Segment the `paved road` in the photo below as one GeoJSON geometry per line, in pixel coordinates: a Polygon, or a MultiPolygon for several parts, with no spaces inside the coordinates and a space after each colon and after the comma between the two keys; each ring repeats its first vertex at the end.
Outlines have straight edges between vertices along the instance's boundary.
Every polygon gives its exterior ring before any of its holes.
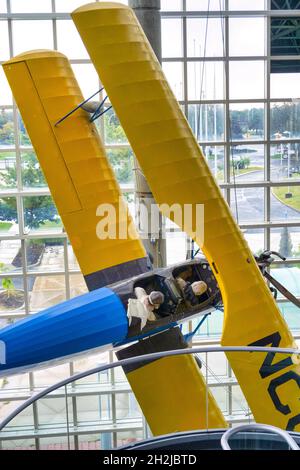
{"type": "MultiPolygon", "coordinates": [[[[263,188],[237,188],[236,192],[237,194],[239,222],[262,222],[264,219],[264,192],[263,188]]],[[[276,197],[271,194],[271,221],[294,220],[300,220],[300,212],[293,209],[280,202],[276,197]]],[[[243,175],[236,178],[236,182],[244,182],[263,181],[263,171],[259,171],[243,175]]],[[[234,191],[232,191],[232,209],[235,214],[235,206],[234,191]]]]}

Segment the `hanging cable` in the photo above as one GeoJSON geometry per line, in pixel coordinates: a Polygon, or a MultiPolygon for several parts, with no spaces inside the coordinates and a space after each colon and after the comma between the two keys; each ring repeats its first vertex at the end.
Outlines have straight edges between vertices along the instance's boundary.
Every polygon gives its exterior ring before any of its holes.
{"type": "MultiPolygon", "coordinates": [[[[202,106],[201,102],[202,98],[204,81],[205,66],[206,64],[204,59],[201,72],[200,85],[200,99],[199,112],[195,118],[195,133],[198,143],[200,138],[200,133],[202,133],[202,129],[200,129],[201,121],[200,117],[202,113],[202,106]]],[[[209,14],[210,6],[210,0],[208,0],[207,7],[207,11],[205,29],[204,46],[203,57],[205,60],[206,54],[207,43],[208,29],[209,14]]],[[[194,250],[195,244],[194,240],[191,240],[191,248],[187,252],[186,259],[193,258],[199,253],[200,249],[197,250],[195,254],[194,250]]],[[[197,88],[196,77],[195,77],[195,92],[197,88]]]]}
{"type": "MultiPolygon", "coordinates": [[[[229,127],[229,134],[228,138],[230,145],[230,162],[232,170],[234,189],[235,204],[236,220],[239,225],[239,221],[238,204],[237,197],[236,178],[234,162],[233,149],[233,147],[232,142],[233,144],[232,135],[232,127],[231,122],[230,109],[228,113],[229,127]]],[[[221,16],[221,30],[222,34],[223,54],[225,60],[226,58],[225,34],[224,29],[224,20],[221,16]]],[[[222,0],[219,0],[219,8],[221,14],[222,8],[222,0]]],[[[226,80],[229,80],[229,76],[226,76],[226,68],[225,71],[226,80]]],[[[225,66],[225,61],[224,63],[224,68],[225,66]]]]}
{"type": "Polygon", "coordinates": [[[206,361],[197,353],[198,354],[195,354],[201,362],[203,366],[205,366],[207,370],[210,374],[221,387],[220,388],[224,391],[228,398],[231,396],[233,401],[238,405],[239,405],[242,412],[243,412],[244,416],[248,416],[252,414],[244,405],[241,399],[233,396],[231,391],[229,391],[228,386],[224,385],[221,379],[208,365],[206,361]]]}
{"type": "MultiPolygon", "coordinates": [[[[204,79],[205,68],[206,64],[205,60],[203,60],[203,64],[201,73],[200,90],[200,107],[198,115],[197,127],[196,129],[197,141],[200,136],[200,131],[202,132],[202,129],[200,130],[200,116],[202,112],[202,108],[201,110],[202,105],[201,103],[203,91],[204,79]]],[[[207,42],[208,30],[209,13],[210,9],[210,0],[208,0],[207,8],[207,12],[205,30],[204,44],[203,59],[207,58],[206,57],[207,42]]]]}
{"type": "MultiPolygon", "coordinates": [[[[210,0],[208,0],[207,7],[207,11],[205,29],[204,44],[203,59],[203,66],[201,71],[200,88],[200,106],[199,112],[197,116],[197,122],[195,122],[195,131],[198,142],[200,138],[200,133],[202,133],[202,129],[200,129],[201,122],[202,106],[201,102],[203,93],[205,71],[206,61],[205,61],[207,49],[208,26],[209,18],[210,4],[210,0]]],[[[229,127],[228,125],[229,133],[228,138],[230,146],[230,165],[232,169],[233,183],[235,206],[236,221],[239,225],[239,215],[237,195],[236,178],[233,149],[232,128],[231,120],[230,111],[228,113],[229,127]]],[[[224,18],[220,16],[222,37],[223,54],[224,60],[226,57],[225,33],[224,28],[224,18]]],[[[199,248],[195,254],[194,249],[194,241],[192,241],[191,245],[191,258],[193,259],[199,251],[199,248]]],[[[220,15],[223,9],[222,0],[219,0],[219,5],[220,15]]],[[[228,76],[226,76],[226,80],[230,80],[228,76]]],[[[226,68],[225,70],[225,76],[226,74],[226,68]]],[[[224,66],[225,68],[225,61],[224,66]]]]}

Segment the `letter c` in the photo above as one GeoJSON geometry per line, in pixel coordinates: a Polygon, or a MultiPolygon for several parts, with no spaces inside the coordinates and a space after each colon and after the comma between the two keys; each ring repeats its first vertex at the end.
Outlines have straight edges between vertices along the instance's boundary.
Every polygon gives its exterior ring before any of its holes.
{"type": "Polygon", "coordinates": [[[300,376],[293,371],[290,371],[276,378],[272,379],[269,385],[268,390],[270,396],[274,404],[276,409],[285,415],[289,414],[291,411],[290,407],[286,404],[286,405],[282,404],[276,391],[277,387],[278,387],[292,380],[294,380],[297,384],[300,389],[300,376]]]}

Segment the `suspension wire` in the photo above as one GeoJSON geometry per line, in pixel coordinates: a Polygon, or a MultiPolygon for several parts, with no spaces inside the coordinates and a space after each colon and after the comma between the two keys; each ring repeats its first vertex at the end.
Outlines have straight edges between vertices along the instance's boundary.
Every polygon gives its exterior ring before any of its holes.
{"type": "MultiPolygon", "coordinates": [[[[195,354],[198,358],[203,364],[212,377],[213,377],[218,384],[222,384],[220,388],[224,390],[226,394],[228,396],[229,396],[231,392],[229,391],[228,386],[222,385],[223,383],[221,379],[208,365],[207,361],[206,361],[202,358],[198,352],[197,354],[195,354]]],[[[243,404],[241,399],[234,397],[233,396],[233,401],[240,406],[240,408],[246,417],[252,414],[251,411],[249,414],[249,408],[246,408],[243,404]]]]}
{"type": "MultiPolygon", "coordinates": [[[[204,80],[204,76],[206,64],[205,60],[204,59],[201,73],[200,90],[200,107],[198,117],[196,133],[197,131],[197,140],[199,135],[200,138],[200,116],[202,112],[201,106],[202,107],[201,103],[203,90],[204,80]]],[[[203,59],[207,58],[206,57],[207,44],[208,28],[209,17],[210,5],[210,0],[208,0],[207,8],[207,12],[205,30],[205,35],[204,44],[203,59]]]]}
{"type": "MultiPolygon", "coordinates": [[[[232,170],[233,179],[234,187],[235,207],[236,217],[237,224],[239,224],[239,217],[238,206],[237,195],[236,178],[234,162],[233,148],[232,129],[232,125],[230,113],[230,109],[228,113],[229,127],[229,135],[228,137],[230,145],[230,162],[232,170]]],[[[225,35],[224,28],[224,18],[221,18],[221,30],[222,34],[223,54],[225,60],[226,58],[225,35]]],[[[222,0],[219,0],[219,5],[220,13],[222,10],[222,0]]],[[[229,80],[229,77],[227,75],[226,80],[229,80]]],[[[227,103],[229,98],[230,97],[227,97],[227,103]]],[[[224,63],[224,68],[225,66],[225,61],[224,63]]],[[[226,70],[225,68],[225,72],[226,74],[226,70]]]]}
{"type": "Polygon", "coordinates": [[[57,121],[55,122],[54,126],[56,127],[70,116],[76,111],[80,108],[81,108],[87,103],[95,96],[99,93],[101,93],[104,89],[104,87],[101,87],[99,90],[94,93],[89,97],[81,102],[69,112],[57,121]]]}
{"type": "MultiPolygon", "coordinates": [[[[239,225],[239,215],[237,194],[236,179],[236,175],[235,170],[233,149],[232,128],[232,124],[231,119],[230,112],[228,112],[229,128],[229,134],[228,138],[230,146],[230,164],[232,169],[235,206],[236,221],[239,225]]],[[[207,6],[207,10],[205,30],[204,49],[203,54],[203,58],[206,59],[207,46],[208,28],[210,5],[210,0],[208,0],[207,6]]],[[[225,35],[224,26],[224,18],[220,17],[221,23],[222,43],[224,60],[226,57],[225,35]]],[[[201,73],[200,92],[200,101],[201,103],[203,91],[206,62],[204,59],[201,73]]],[[[196,131],[197,141],[200,136],[201,129],[200,131],[200,117],[202,112],[201,105],[199,111],[197,118],[196,127],[196,131]]],[[[199,251],[198,249],[194,254],[194,242],[192,239],[191,256],[192,260],[199,251]]],[[[222,0],[219,0],[219,7],[220,13],[222,10],[222,0]]],[[[227,81],[230,77],[226,77],[227,81]]],[[[225,68],[225,62],[224,65],[225,68]]]]}
{"type": "MultiPolygon", "coordinates": [[[[206,62],[204,60],[201,72],[200,87],[200,99],[199,112],[197,116],[197,121],[195,118],[195,132],[197,141],[199,141],[200,136],[200,132],[202,132],[202,128],[200,131],[200,116],[202,112],[202,105],[201,103],[203,90],[204,80],[204,75],[206,62]]],[[[207,42],[208,30],[208,26],[210,6],[210,0],[208,0],[207,7],[207,11],[205,28],[204,49],[203,54],[203,58],[207,57],[206,56],[207,42]]],[[[190,248],[187,252],[186,259],[190,259],[188,258],[194,259],[197,254],[201,251],[198,248],[196,252],[194,251],[195,243],[192,238],[190,248]]],[[[196,89],[196,76],[195,78],[195,91],[196,89]]]]}
{"type": "MultiPolygon", "coordinates": [[[[233,154],[231,117],[229,111],[228,115],[229,121],[229,137],[228,135],[230,146],[230,155],[232,170],[234,186],[235,202],[235,207],[237,223],[239,223],[238,205],[237,198],[236,178],[235,171],[233,154]]],[[[221,26],[222,38],[223,52],[224,60],[226,57],[225,37],[224,26],[224,20],[221,16],[221,26]]],[[[211,375],[216,381],[217,383],[222,384],[221,380],[201,357],[201,360],[205,366],[207,371],[209,371],[211,375]]],[[[233,397],[233,400],[239,405],[245,416],[250,416],[249,409],[245,408],[240,399],[233,397]]],[[[207,15],[206,22],[205,40],[204,53],[204,58],[206,53],[206,46],[208,23],[209,15],[207,15]]],[[[201,85],[200,96],[200,102],[202,97],[202,92],[205,61],[202,71],[201,85]]],[[[220,387],[224,390],[227,396],[231,393],[226,386],[220,387]]],[[[220,13],[222,10],[222,0],[219,0],[219,7],[220,13]]],[[[210,0],[208,0],[208,13],[209,11],[210,0]]],[[[230,79],[227,75],[226,80],[230,79]]],[[[196,355],[200,360],[199,354],[196,355]]],[[[198,118],[200,120],[200,112],[198,118]]],[[[224,65],[225,68],[225,62],[224,65]]]]}

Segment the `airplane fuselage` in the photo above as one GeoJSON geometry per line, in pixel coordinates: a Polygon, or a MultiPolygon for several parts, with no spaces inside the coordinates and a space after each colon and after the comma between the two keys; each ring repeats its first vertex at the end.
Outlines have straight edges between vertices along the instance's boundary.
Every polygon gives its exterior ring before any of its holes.
{"type": "Polygon", "coordinates": [[[170,328],[192,317],[209,313],[220,299],[218,286],[206,260],[202,259],[188,261],[166,268],[157,269],[115,284],[92,291],[49,308],[39,313],[27,317],[0,330],[1,355],[0,360],[0,376],[5,376],[30,370],[35,368],[55,365],[75,356],[86,354],[102,349],[106,349],[135,341],[170,328]],[[129,326],[127,314],[127,307],[128,299],[134,297],[134,288],[138,286],[143,287],[148,293],[152,290],[159,290],[164,293],[165,301],[157,311],[155,321],[148,321],[142,330],[139,318],[129,326]],[[199,305],[192,307],[187,305],[176,282],[176,276],[187,269],[193,278],[205,281],[208,287],[207,293],[199,300],[199,305]]]}

